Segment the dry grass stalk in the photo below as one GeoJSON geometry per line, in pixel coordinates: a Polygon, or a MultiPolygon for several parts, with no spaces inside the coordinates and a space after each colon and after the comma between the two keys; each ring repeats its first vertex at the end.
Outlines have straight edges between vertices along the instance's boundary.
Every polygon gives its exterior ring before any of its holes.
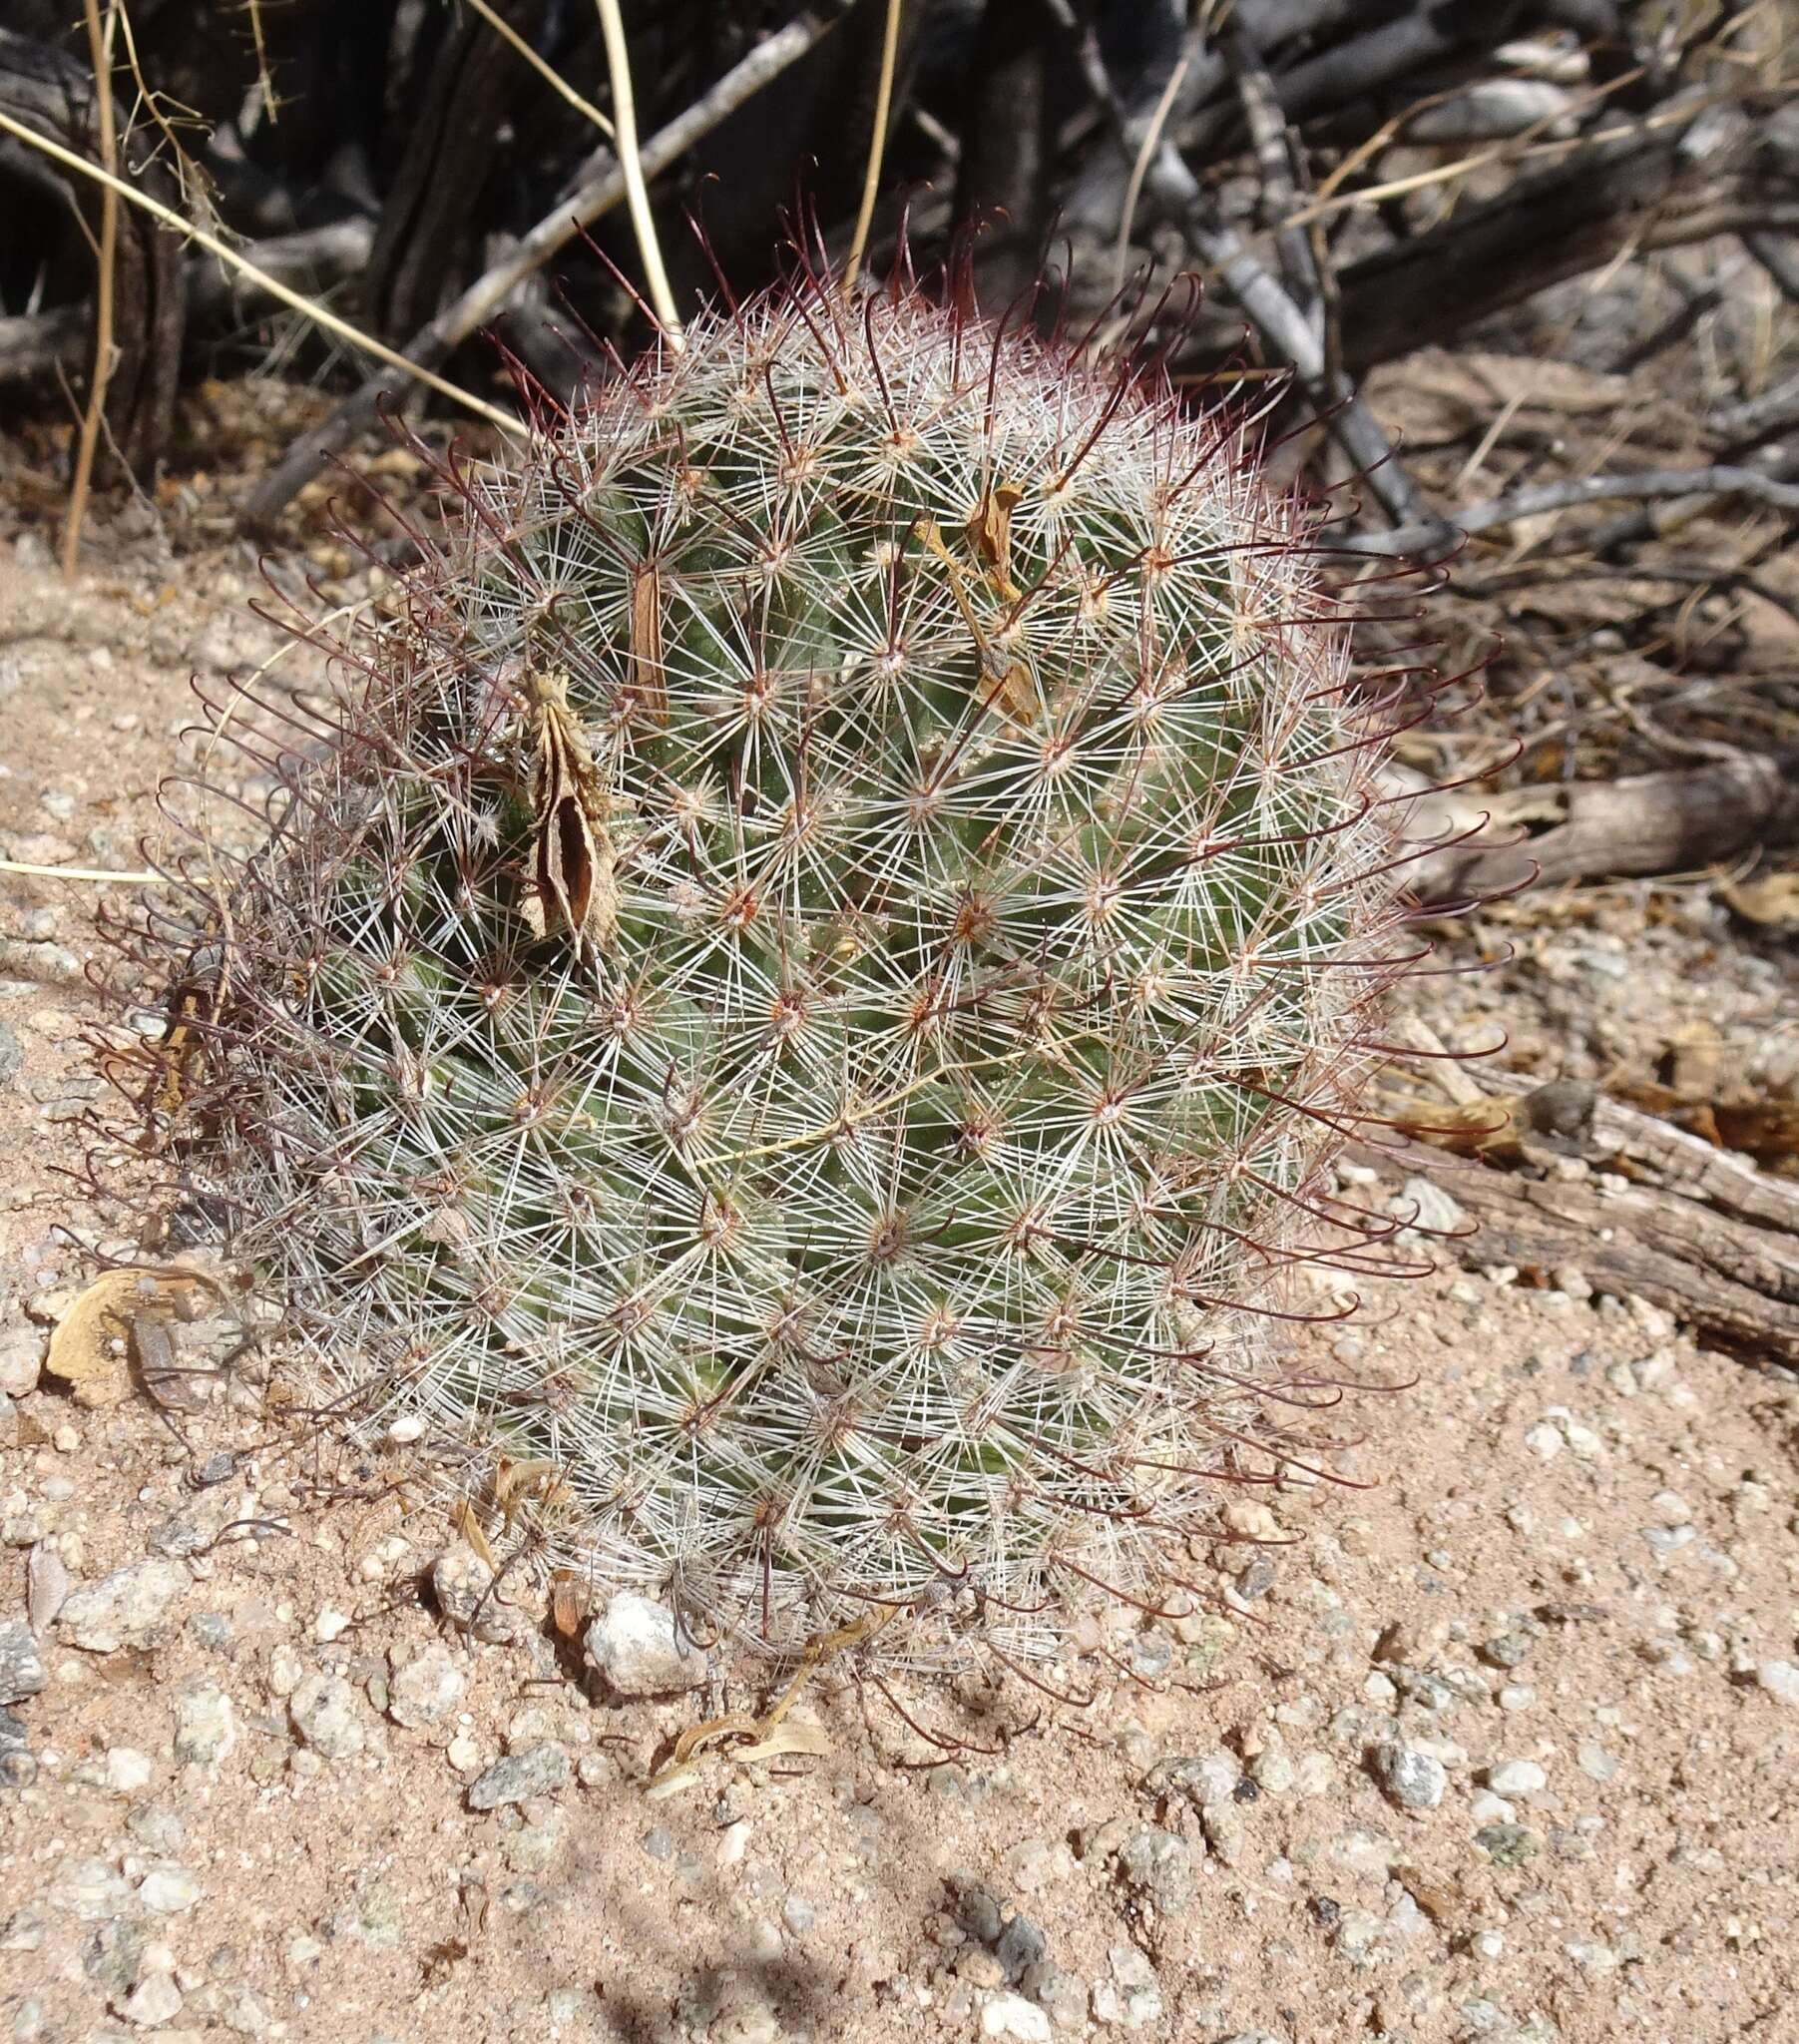
{"type": "MultiPolygon", "coordinates": [[[[102,192],[100,241],[97,256],[94,364],[88,401],[82,421],[62,546],[62,567],[65,578],[73,581],[79,566],[80,537],[114,353],[114,294],[118,218],[118,193],[110,186],[102,192]]],[[[95,80],[98,138],[103,168],[111,178],[116,169],[117,145],[111,79],[112,27],[117,15],[116,4],[109,7],[107,21],[103,26],[98,0],[84,0],[85,19],[95,80]]]]}

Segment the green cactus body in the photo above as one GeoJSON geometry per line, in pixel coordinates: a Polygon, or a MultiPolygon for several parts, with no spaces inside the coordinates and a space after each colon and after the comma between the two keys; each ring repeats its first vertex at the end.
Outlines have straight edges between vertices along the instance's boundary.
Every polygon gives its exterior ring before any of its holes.
{"type": "Polygon", "coordinates": [[[695,1623],[778,1653],[881,1605],[910,1605],[909,1652],[948,1659],[978,1640],[1027,1656],[1054,1644],[1071,1597],[1151,1592],[1171,1542],[1214,1521],[1222,1481],[1266,1480],[1311,1443],[1269,1350],[1307,1243],[1354,1236],[1320,1190],[1323,1167],[1370,1062],[1364,1017],[1398,930],[1390,827],[1369,787],[1370,735],[1347,695],[1348,651],[1292,516],[1269,501],[1236,433],[1148,390],[896,292],[850,305],[816,287],[713,318],[551,430],[519,465],[467,478],[462,536],[409,587],[407,617],[361,649],[374,678],[330,756],[298,771],[292,815],[229,898],[235,966],[211,1053],[219,1106],[195,1153],[239,1217],[238,1241],[366,1411],[422,1410],[480,1450],[556,1465],[565,1482],[545,1550],[599,1580],[671,1593],[695,1623]],[[616,914],[595,942],[533,905],[535,697],[553,674],[595,769],[585,855],[609,854],[616,914]]]}

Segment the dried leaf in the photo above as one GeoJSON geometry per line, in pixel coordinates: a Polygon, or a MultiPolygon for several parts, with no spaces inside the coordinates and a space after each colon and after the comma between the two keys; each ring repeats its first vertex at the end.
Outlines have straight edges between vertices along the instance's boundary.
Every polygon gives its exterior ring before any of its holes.
{"type": "Polygon", "coordinates": [[[531,670],[526,677],[535,751],[532,878],[539,912],[546,932],[555,914],[583,954],[610,947],[617,930],[618,898],[611,841],[606,827],[608,803],[586,740],[567,702],[567,677],[556,669],[531,670]]]}
{"type": "Polygon", "coordinates": [[[736,1751],[729,1757],[738,1764],[750,1764],[789,1755],[825,1756],[832,1750],[823,1726],[803,1721],[792,1721],[776,1727],[767,1738],[751,1746],[736,1751]]]}
{"type": "Polygon", "coordinates": [[[1740,883],[1723,883],[1717,889],[1718,897],[1741,919],[1757,927],[1784,928],[1799,925],[1799,872],[1778,872],[1740,883]]]}
{"type": "Polygon", "coordinates": [[[1667,1082],[1675,1094],[1691,1100],[1711,1100],[1719,1090],[1723,1060],[1723,1040],[1713,1023],[1702,1019],[1684,1024],[1670,1037],[1663,1061],[1667,1082]]]}
{"type": "Polygon", "coordinates": [[[1517,1110],[1524,1096],[1504,1096],[1457,1104],[1409,1098],[1393,1104],[1392,1114],[1401,1131],[1430,1145],[1463,1156],[1496,1156],[1519,1150],[1523,1129],[1517,1110]]]}
{"type": "Polygon", "coordinates": [[[557,1569],[552,1576],[551,1614],[555,1630],[563,1639],[573,1639],[578,1633],[589,1609],[589,1587],[586,1579],[573,1570],[557,1569]]]}
{"type": "Polygon", "coordinates": [[[165,1409],[195,1412],[205,1407],[203,1384],[207,1374],[182,1363],[173,1323],[162,1314],[139,1311],[130,1321],[130,1344],[143,1385],[154,1401],[165,1409]]]}
{"type": "Polygon", "coordinates": [[[1004,483],[989,487],[965,526],[967,537],[985,565],[989,584],[997,596],[1009,604],[1017,601],[1021,593],[1011,577],[1010,516],[1024,493],[1018,486],[1004,483]]]}
{"type": "Polygon", "coordinates": [[[498,1569],[496,1558],[471,1503],[466,1499],[460,1499],[452,1509],[451,1520],[453,1530],[491,1571],[498,1569]]]}
{"type": "Polygon", "coordinates": [[[643,562],[634,568],[631,600],[630,659],[633,690],[646,718],[658,725],[667,724],[668,712],[662,625],[662,587],[659,567],[653,562],[643,562]]]}
{"type": "Polygon", "coordinates": [[[127,1342],[137,1315],[150,1300],[210,1281],[193,1271],[122,1269],[105,1272],[76,1298],[52,1333],[45,1364],[48,1373],[70,1386],[76,1404],[91,1408],[112,1407],[130,1394],[131,1378],[127,1342]]]}
{"type": "Polygon", "coordinates": [[[962,567],[949,552],[936,525],[926,520],[917,527],[920,541],[948,572],[952,594],[975,644],[982,708],[994,710],[1014,726],[1027,726],[1035,722],[1040,708],[1037,690],[1027,668],[994,642],[976,615],[964,587],[962,567]]]}
{"type": "Polygon", "coordinates": [[[1799,1102],[1768,1100],[1737,1104],[1712,1103],[1711,1113],[1718,1140],[1724,1148],[1750,1154],[1763,1164],[1799,1157],[1799,1102]]]}

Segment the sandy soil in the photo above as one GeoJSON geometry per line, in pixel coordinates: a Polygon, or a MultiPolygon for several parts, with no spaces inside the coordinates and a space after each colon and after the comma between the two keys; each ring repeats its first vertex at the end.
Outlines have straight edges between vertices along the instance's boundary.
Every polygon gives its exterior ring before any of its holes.
{"type": "MultiPolygon", "coordinates": [[[[1642,1301],[1596,1297],[1577,1270],[1545,1288],[1449,1272],[1379,1298],[1359,1332],[1308,1335],[1314,1356],[1410,1383],[1358,1408],[1367,1439],[1342,1462],[1355,1486],[1284,1489],[1252,1532],[1298,1544],[1224,1545],[1204,1559],[1234,1615],[1134,1633],[1079,1711],[1014,1686],[998,1698],[905,1692],[909,1711],[994,1750],[935,1753],[869,1691],[828,1670],[809,1695],[831,1750],[759,1772],[717,1763],[687,1793],[651,1801],[644,1785],[679,1730],[735,1696],[614,1705],[541,1623],[514,1645],[479,1644],[441,1618],[422,1587],[450,1529],[408,1478],[404,1444],[355,1451],[294,1418],[303,1388],[249,1359],[181,1398],[85,1410],[36,1373],[50,1322],[84,1281],[83,1246],[118,1241],[127,1223],[65,1175],[78,1164],[96,886],[0,873],[0,1628],[39,1607],[42,1681],[0,1733],[0,2034],[23,2040],[235,2034],[300,2040],[812,2039],[1164,2036],[1188,2041],[1758,2039],[1789,2037],[1799,1919],[1797,1391],[1791,1380],[1704,1349],[1642,1301]]],[[[33,530],[0,553],[0,855],[31,863],[129,867],[190,719],[189,675],[216,689],[276,643],[246,609],[257,568],[243,548],[162,549],[151,520],[100,531],[90,574],[67,592],[33,530]]],[[[1619,891],[1510,916],[1518,962],[1481,980],[1430,982],[1425,1013],[1451,1045],[1471,1045],[1504,1013],[1514,1067],[1539,1079],[1652,1059],[1703,988],[1739,1068],[1770,1072],[1794,1053],[1779,953],[1751,945],[1704,896],[1619,891]]],[[[232,1342],[219,1320],[180,1329],[185,1367],[210,1372],[232,1342]]],[[[0,1667],[29,1689],[30,1638],[15,1631],[0,1667]]],[[[1493,926],[1453,939],[1470,955],[1499,941],[1493,926]]]]}

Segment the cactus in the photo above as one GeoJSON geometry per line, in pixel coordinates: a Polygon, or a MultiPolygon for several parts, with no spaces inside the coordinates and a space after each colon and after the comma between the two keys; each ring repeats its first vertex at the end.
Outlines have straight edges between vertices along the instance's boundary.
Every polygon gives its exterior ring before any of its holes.
{"type": "Polygon", "coordinates": [[[1072,1610],[1105,1595],[1152,1606],[1228,1491],[1322,1452],[1321,1393],[1282,1369],[1275,1334],[1307,1308],[1306,1266],[1344,1267],[1379,1229],[1331,1197],[1327,1166],[1375,1061],[1369,1003],[1399,968],[1394,828],[1370,784],[1378,716],[1351,693],[1346,623],[1320,588],[1302,514],[1267,495],[1243,424],[1188,411],[1147,371],[1092,366],[1064,342],[1005,336],[899,285],[855,299],[810,279],[706,319],[538,432],[521,460],[454,475],[456,517],[387,624],[348,642],[366,682],[321,756],[287,763],[277,827],[263,850],[199,886],[201,941],[173,999],[193,1033],[160,1055],[185,1173],[229,1215],[234,1249],[285,1302],[325,1378],[371,1422],[413,1412],[534,1493],[546,1558],[674,1599],[690,1624],[771,1653],[899,1607],[906,1655],[948,1663],[987,1647],[1012,1664],[1055,1650],[1072,1610]]]}

